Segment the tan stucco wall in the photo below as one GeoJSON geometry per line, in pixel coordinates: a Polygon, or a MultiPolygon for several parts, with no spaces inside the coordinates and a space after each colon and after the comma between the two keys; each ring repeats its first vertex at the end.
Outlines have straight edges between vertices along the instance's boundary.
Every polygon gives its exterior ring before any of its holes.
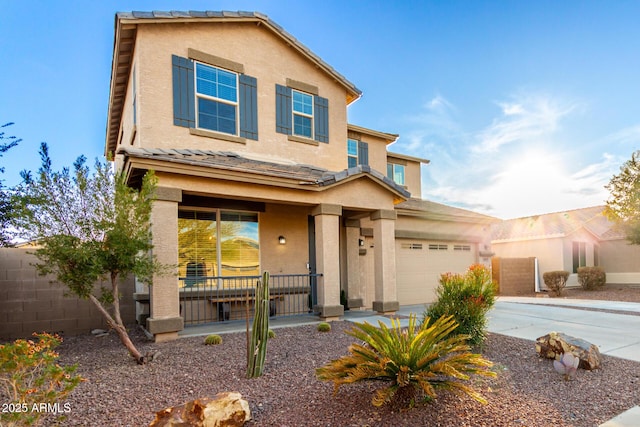
{"type": "Polygon", "coordinates": [[[492,249],[496,257],[505,258],[523,258],[538,257],[541,282],[542,284],[542,276],[545,272],[565,269],[563,257],[563,242],[561,238],[543,239],[512,242],[492,242],[492,249]]]}
{"type": "Polygon", "coordinates": [[[393,209],[393,202],[388,190],[384,189],[380,184],[373,182],[370,178],[363,177],[320,191],[277,187],[253,183],[230,181],[224,181],[217,179],[204,179],[200,177],[186,176],[164,173],[156,170],[160,185],[188,190],[189,192],[235,198],[239,196],[244,200],[267,201],[276,201],[291,204],[299,204],[314,205],[323,203],[340,205],[344,207],[355,207],[361,209],[393,209]]]}
{"type": "Polygon", "coordinates": [[[309,260],[308,225],[308,217],[310,208],[298,206],[267,204],[265,211],[259,216],[261,265],[261,269],[268,271],[272,274],[308,274],[307,264],[309,260]],[[277,238],[282,235],[286,238],[286,244],[280,245],[277,238]]]}
{"type": "Polygon", "coordinates": [[[602,241],[599,243],[600,249],[600,264],[606,271],[617,272],[640,272],[640,245],[632,245],[626,240],[612,240],[610,241],[602,241]]]}
{"type": "Polygon", "coordinates": [[[405,186],[407,190],[411,193],[412,197],[421,198],[421,163],[415,162],[407,162],[405,169],[405,186]]]}
{"type": "Polygon", "coordinates": [[[170,148],[192,148],[256,153],[290,159],[300,163],[314,164],[332,170],[341,170],[347,167],[346,144],[346,93],[342,87],[270,32],[254,24],[230,23],[222,24],[192,23],[188,24],[138,25],[135,55],[138,69],[138,99],[139,125],[137,129],[142,147],[170,148]],[[189,129],[173,125],[173,110],[171,54],[187,57],[189,47],[197,50],[242,64],[246,74],[258,78],[258,111],[259,141],[247,140],[245,144],[191,135],[189,129]],[[317,86],[321,96],[329,99],[329,120],[330,142],[315,145],[289,141],[286,135],[275,133],[275,84],[285,85],[288,78],[317,86]]]}
{"type": "Polygon", "coordinates": [[[493,242],[492,247],[496,256],[504,258],[517,258],[538,257],[541,286],[545,287],[542,278],[544,273],[549,271],[562,270],[568,271],[570,275],[566,286],[578,286],[577,275],[573,273],[573,242],[586,242],[586,266],[594,266],[594,237],[582,229],[564,238],[560,237],[531,240],[526,240],[510,242],[493,242]]]}
{"type": "MultiPolygon", "coordinates": [[[[122,146],[138,146],[137,125],[134,125],[133,120],[133,69],[136,68],[134,62],[129,78],[129,85],[126,92],[121,121],[120,122],[121,129],[117,139],[122,146]]],[[[139,122],[140,118],[140,109],[138,104],[137,109],[136,121],[139,122]]],[[[139,98],[135,100],[139,105],[139,98]]],[[[139,80],[138,75],[135,80],[139,80]]],[[[139,74],[137,70],[135,74],[139,74]]]]}

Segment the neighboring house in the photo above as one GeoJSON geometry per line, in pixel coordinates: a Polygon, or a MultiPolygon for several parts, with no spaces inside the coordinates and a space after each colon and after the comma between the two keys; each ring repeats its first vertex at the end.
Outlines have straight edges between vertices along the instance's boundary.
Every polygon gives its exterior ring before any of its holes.
{"type": "Polygon", "coordinates": [[[494,225],[492,236],[492,248],[498,258],[519,258],[534,257],[538,259],[540,278],[546,271],[563,270],[571,272],[567,286],[577,286],[577,268],[584,266],[602,266],[607,274],[607,282],[618,284],[640,283],[640,247],[629,244],[624,235],[603,215],[604,205],[587,208],[546,214],[503,221],[494,225]]]}
{"type": "Polygon", "coordinates": [[[324,319],[341,317],[345,308],[370,308],[383,313],[394,312],[402,304],[431,302],[440,272],[463,271],[474,262],[490,262],[489,227],[494,218],[421,200],[420,167],[429,161],[386,151],[399,136],[348,124],[347,107],[362,95],[358,88],[266,16],[251,12],[139,12],[117,13],[105,153],[114,156],[117,167],[125,172],[134,187],[146,171],[154,169],[159,183],[152,215],[153,253],[160,261],[178,266],[177,276],[156,276],[151,287],[137,284],[138,318],[158,340],[172,339],[187,324],[224,320],[242,314],[251,306],[255,277],[263,271],[271,272],[271,314],[292,314],[314,310],[324,319]]]}

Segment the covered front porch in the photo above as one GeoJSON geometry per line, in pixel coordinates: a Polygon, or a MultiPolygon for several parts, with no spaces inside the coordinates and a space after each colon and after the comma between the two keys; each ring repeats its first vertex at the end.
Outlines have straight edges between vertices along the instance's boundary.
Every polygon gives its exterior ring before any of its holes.
{"type": "Polygon", "coordinates": [[[307,180],[303,181],[299,170],[291,172],[291,167],[256,161],[254,171],[238,173],[205,166],[200,169],[192,165],[176,174],[175,157],[163,151],[160,156],[152,155],[153,159],[132,157],[130,166],[143,160],[146,168],[155,170],[159,182],[152,214],[152,232],[155,256],[160,262],[177,267],[174,275],[156,275],[151,286],[138,283],[139,320],[158,341],[174,339],[182,328],[208,323],[214,325],[253,316],[255,284],[263,270],[271,273],[271,314],[277,317],[313,313],[323,320],[333,320],[342,317],[347,300],[350,309],[369,308],[385,314],[398,309],[395,279],[395,230],[396,214],[392,206],[406,195],[379,173],[360,166],[337,173],[322,171],[306,171],[307,180]],[[362,242],[366,240],[375,249],[373,263],[361,264],[362,242]],[[279,167],[278,181],[255,178],[264,173],[262,167],[271,174],[279,167]],[[287,172],[293,175],[290,179],[283,179],[287,172]],[[361,226],[364,219],[367,225],[366,230],[361,226]],[[217,174],[224,172],[224,179],[217,174]]]}

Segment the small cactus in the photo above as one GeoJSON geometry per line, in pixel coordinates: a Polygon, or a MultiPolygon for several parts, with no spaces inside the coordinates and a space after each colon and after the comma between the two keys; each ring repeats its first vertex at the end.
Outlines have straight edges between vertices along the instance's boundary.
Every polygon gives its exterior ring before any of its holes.
{"type": "Polygon", "coordinates": [[[560,360],[554,360],[553,363],[555,369],[559,374],[563,375],[565,380],[569,380],[575,377],[579,363],[579,358],[569,352],[563,354],[560,360]]]}
{"type": "Polygon", "coordinates": [[[209,335],[205,338],[204,343],[206,345],[217,345],[222,343],[222,338],[220,335],[212,334],[210,335],[209,335]]]}
{"type": "Polygon", "coordinates": [[[325,322],[322,322],[317,325],[317,330],[320,332],[327,332],[331,331],[331,326],[329,323],[325,322]]]}
{"type": "Polygon", "coordinates": [[[271,339],[275,338],[276,336],[275,332],[273,330],[269,329],[268,332],[268,338],[271,339]]]}

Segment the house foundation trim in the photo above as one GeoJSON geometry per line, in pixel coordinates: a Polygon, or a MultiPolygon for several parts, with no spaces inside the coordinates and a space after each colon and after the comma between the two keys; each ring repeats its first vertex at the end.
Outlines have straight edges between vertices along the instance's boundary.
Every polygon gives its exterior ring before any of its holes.
{"type": "Polygon", "coordinates": [[[347,302],[349,308],[360,308],[364,307],[364,302],[362,298],[349,298],[347,302]]]}
{"type": "Polygon", "coordinates": [[[150,333],[155,335],[160,334],[171,332],[175,332],[184,329],[183,317],[173,317],[171,318],[158,319],[148,318],[147,321],[147,329],[150,333]]]}
{"type": "Polygon", "coordinates": [[[341,305],[334,305],[332,306],[327,305],[323,306],[319,306],[320,313],[320,317],[323,319],[333,320],[338,318],[344,315],[344,307],[341,305]]]}
{"type": "Polygon", "coordinates": [[[398,311],[400,306],[398,301],[373,301],[373,310],[380,313],[390,313],[398,311]]]}

